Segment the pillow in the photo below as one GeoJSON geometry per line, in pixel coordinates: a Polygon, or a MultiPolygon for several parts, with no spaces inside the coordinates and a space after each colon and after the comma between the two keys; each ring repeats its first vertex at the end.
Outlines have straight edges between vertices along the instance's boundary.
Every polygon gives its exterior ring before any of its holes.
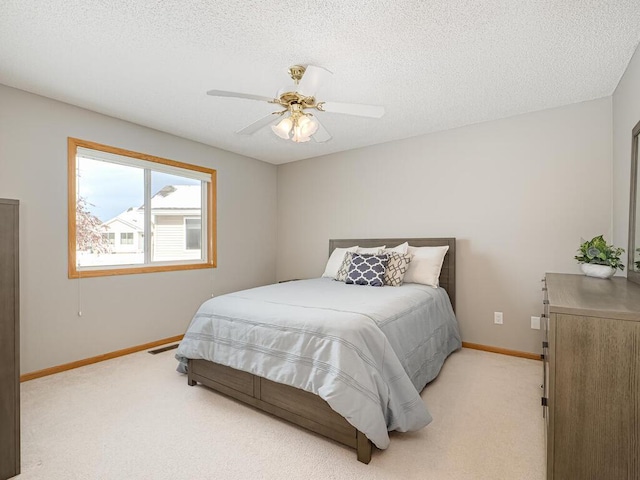
{"type": "Polygon", "coordinates": [[[354,246],[347,248],[335,248],[331,254],[322,277],[335,278],[338,270],[342,263],[346,252],[355,252],[358,248],[358,246],[354,246]]]}
{"type": "Polygon", "coordinates": [[[346,252],[342,263],[336,274],[335,279],[337,281],[345,282],[347,277],[352,260],[353,252],[346,252]]]}
{"type": "Polygon", "coordinates": [[[404,283],[416,283],[428,285],[435,287],[439,285],[439,277],[444,258],[450,246],[426,247],[416,247],[408,246],[408,253],[413,255],[411,262],[404,278],[404,283]]]}
{"type": "Polygon", "coordinates": [[[390,286],[401,286],[403,282],[403,279],[409,267],[412,257],[411,255],[392,252],[389,254],[389,258],[384,277],[384,284],[390,286]]]}
{"type": "Polygon", "coordinates": [[[384,285],[384,276],[388,260],[388,255],[372,255],[353,253],[351,263],[349,267],[349,271],[345,283],[352,284],[374,286],[380,287],[384,285]]]}
{"type": "Polygon", "coordinates": [[[405,242],[393,248],[386,248],[383,253],[389,253],[393,252],[397,253],[406,254],[407,252],[408,246],[408,242],[405,242]]]}
{"type": "Polygon", "coordinates": [[[377,254],[382,253],[382,252],[386,247],[386,245],[383,245],[379,247],[363,248],[357,248],[357,249],[356,253],[361,254],[377,254]]]}

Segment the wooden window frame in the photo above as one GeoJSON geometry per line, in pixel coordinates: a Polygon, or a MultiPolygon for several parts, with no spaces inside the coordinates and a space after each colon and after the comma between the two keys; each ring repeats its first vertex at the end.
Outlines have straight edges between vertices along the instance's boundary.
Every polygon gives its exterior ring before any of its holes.
{"type": "Polygon", "coordinates": [[[68,275],[69,279],[161,272],[213,268],[217,267],[217,233],[216,222],[217,190],[216,186],[217,174],[216,170],[110,146],[75,138],[68,137],[68,275]],[[169,264],[134,266],[129,267],[117,266],[106,269],[102,268],[78,269],[76,263],[76,204],[77,200],[76,163],[77,147],[82,147],[160,164],[199,172],[210,175],[210,181],[206,182],[207,194],[206,217],[206,227],[208,234],[206,240],[206,256],[204,262],[173,263],[169,264]]]}

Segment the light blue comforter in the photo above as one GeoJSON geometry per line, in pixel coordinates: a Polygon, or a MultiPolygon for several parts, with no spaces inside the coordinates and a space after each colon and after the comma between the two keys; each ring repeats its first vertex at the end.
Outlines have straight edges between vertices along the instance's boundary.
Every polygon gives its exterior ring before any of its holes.
{"type": "Polygon", "coordinates": [[[382,450],[389,445],[388,430],[408,431],[420,429],[430,423],[431,417],[418,392],[437,375],[446,357],[461,346],[457,323],[447,295],[444,289],[415,284],[406,284],[400,287],[372,287],[349,285],[325,277],[266,286],[224,295],[204,302],[194,317],[175,355],[181,364],[177,370],[186,372],[186,359],[204,359],[245,371],[317,394],[382,450]]]}

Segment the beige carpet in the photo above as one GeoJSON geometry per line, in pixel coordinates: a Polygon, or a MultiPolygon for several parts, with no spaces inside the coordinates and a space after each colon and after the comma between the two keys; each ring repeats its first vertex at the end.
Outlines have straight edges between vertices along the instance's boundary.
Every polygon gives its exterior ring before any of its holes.
{"type": "Polygon", "coordinates": [[[449,357],[439,377],[421,393],[434,419],[430,425],[418,432],[391,435],[391,447],[384,451],[375,450],[369,466],[357,462],[354,451],[248,407],[200,386],[187,387],[186,377],[175,372],[174,350],[155,355],[143,352],[28,382],[22,384],[22,473],[17,479],[91,479],[189,479],[417,479],[452,480],[475,479],[542,480],[544,476],[544,442],[540,400],[541,362],[464,349],[449,357]]]}

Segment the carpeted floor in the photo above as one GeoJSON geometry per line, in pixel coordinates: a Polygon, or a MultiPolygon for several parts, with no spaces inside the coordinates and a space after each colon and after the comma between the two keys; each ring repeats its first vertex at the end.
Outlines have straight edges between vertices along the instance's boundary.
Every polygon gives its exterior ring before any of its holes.
{"type": "Polygon", "coordinates": [[[369,466],[357,462],[354,451],[234,401],[201,386],[187,387],[186,377],[175,372],[174,350],[153,355],[143,352],[27,382],[22,384],[22,473],[17,479],[73,480],[128,479],[136,480],[277,479],[414,479],[457,480],[474,479],[542,480],[544,476],[544,436],[540,402],[541,362],[465,349],[450,355],[438,377],[421,394],[435,420],[419,432],[391,435],[391,446],[385,451],[375,450],[369,466]]]}

